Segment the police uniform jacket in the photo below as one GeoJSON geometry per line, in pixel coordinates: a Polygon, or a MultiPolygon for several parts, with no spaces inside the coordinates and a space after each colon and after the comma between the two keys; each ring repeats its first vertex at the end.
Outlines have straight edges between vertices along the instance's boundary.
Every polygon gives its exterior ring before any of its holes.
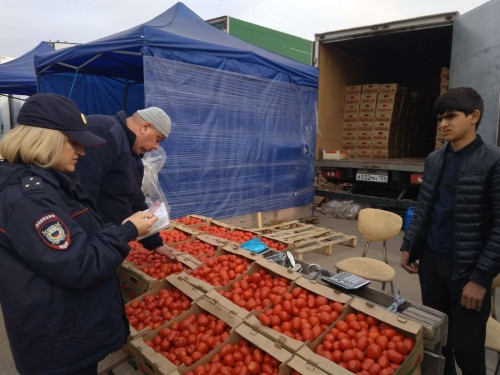
{"type": "Polygon", "coordinates": [[[128,325],[124,312],[124,305],[115,271],[129,251],[128,242],[138,236],[137,229],[129,221],[122,226],[110,225],[103,228],[102,222],[93,206],[71,175],[37,167],[0,161],[0,303],[12,352],[18,371],[22,374],[53,375],[66,374],[95,363],[111,352],[120,348],[125,344],[128,334],[128,325]]]}
{"type": "MultiPolygon", "coordinates": [[[[462,279],[467,278],[487,288],[491,286],[492,278],[496,276],[500,269],[500,148],[485,144],[479,135],[474,141],[463,149],[464,155],[459,168],[459,173],[456,186],[454,212],[451,218],[453,225],[452,261],[453,267],[453,279],[462,279]]],[[[432,224],[431,212],[436,196],[447,148],[443,148],[430,154],[425,160],[423,179],[419,194],[417,207],[409,227],[405,234],[401,248],[410,252],[410,262],[420,259],[426,246],[425,242],[428,226],[432,224]]]]}

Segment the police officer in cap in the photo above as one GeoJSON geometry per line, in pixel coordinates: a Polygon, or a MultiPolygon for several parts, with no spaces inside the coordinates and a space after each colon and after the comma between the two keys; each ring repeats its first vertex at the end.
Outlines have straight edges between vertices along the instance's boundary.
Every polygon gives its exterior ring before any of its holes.
{"type": "Polygon", "coordinates": [[[18,116],[18,125],[7,133],[0,142],[0,301],[10,346],[16,367],[20,374],[43,375],[96,375],[98,361],[125,344],[129,332],[116,270],[129,252],[128,242],[149,232],[157,218],[144,212],[138,212],[129,217],[120,225],[104,225],[95,207],[82,191],[74,170],[79,158],[84,154],[84,147],[101,145],[105,140],[87,131],[85,118],[74,102],[60,95],[39,92],[27,99],[18,116]]]}

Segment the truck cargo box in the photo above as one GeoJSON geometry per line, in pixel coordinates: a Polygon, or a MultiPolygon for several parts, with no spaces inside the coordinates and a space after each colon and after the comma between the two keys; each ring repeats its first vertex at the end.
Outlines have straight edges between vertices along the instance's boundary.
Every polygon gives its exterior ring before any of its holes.
{"type": "Polygon", "coordinates": [[[500,68],[496,63],[500,58],[500,47],[496,41],[496,23],[494,15],[500,13],[500,0],[493,0],[463,15],[452,12],[381,24],[316,34],[313,53],[313,65],[319,67],[318,118],[316,153],[316,172],[329,182],[344,185],[341,190],[322,192],[325,187],[317,187],[316,195],[359,201],[373,205],[406,208],[416,203],[425,157],[432,151],[445,145],[437,130],[437,123],[431,108],[437,97],[449,87],[472,86],[484,97],[485,109],[478,132],[487,143],[498,144],[500,68]],[[343,152],[350,156],[346,159],[323,159],[323,155],[331,155],[343,152]]]}

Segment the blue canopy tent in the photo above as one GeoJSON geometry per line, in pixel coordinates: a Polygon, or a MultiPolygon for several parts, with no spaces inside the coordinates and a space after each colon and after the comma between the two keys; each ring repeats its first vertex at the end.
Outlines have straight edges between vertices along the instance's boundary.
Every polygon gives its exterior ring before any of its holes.
{"type": "Polygon", "coordinates": [[[0,94],[17,95],[31,95],[37,92],[37,81],[34,63],[34,55],[39,54],[55,50],[53,48],[48,42],[41,42],[34,48],[18,58],[0,65],[0,94]]]}
{"type": "Polygon", "coordinates": [[[244,42],[209,25],[180,2],[146,23],[104,38],[63,50],[35,56],[40,91],[58,93],[72,98],[86,114],[96,113],[113,114],[120,110],[130,114],[141,107],[160,106],[172,117],[172,134],[162,144],[168,159],[159,174],[159,181],[172,209],[172,218],[194,213],[217,217],[224,217],[305,205],[313,202],[317,87],[317,69],[244,42]]]}

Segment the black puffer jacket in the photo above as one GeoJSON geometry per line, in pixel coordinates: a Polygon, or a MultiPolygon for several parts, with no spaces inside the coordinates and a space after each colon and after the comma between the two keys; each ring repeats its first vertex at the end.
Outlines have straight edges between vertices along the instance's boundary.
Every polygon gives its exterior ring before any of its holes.
{"type": "MultiPolygon", "coordinates": [[[[490,287],[492,278],[496,276],[500,270],[500,149],[494,146],[486,145],[478,135],[477,139],[463,149],[464,156],[460,166],[456,189],[454,215],[450,218],[453,222],[453,279],[459,279],[467,278],[485,287],[490,287]]],[[[426,232],[431,220],[431,214],[437,191],[447,148],[443,148],[432,153],[427,157],[424,168],[424,175],[418,199],[418,205],[411,223],[404,237],[401,249],[410,251],[410,261],[419,260],[425,247],[426,232]]]]}

